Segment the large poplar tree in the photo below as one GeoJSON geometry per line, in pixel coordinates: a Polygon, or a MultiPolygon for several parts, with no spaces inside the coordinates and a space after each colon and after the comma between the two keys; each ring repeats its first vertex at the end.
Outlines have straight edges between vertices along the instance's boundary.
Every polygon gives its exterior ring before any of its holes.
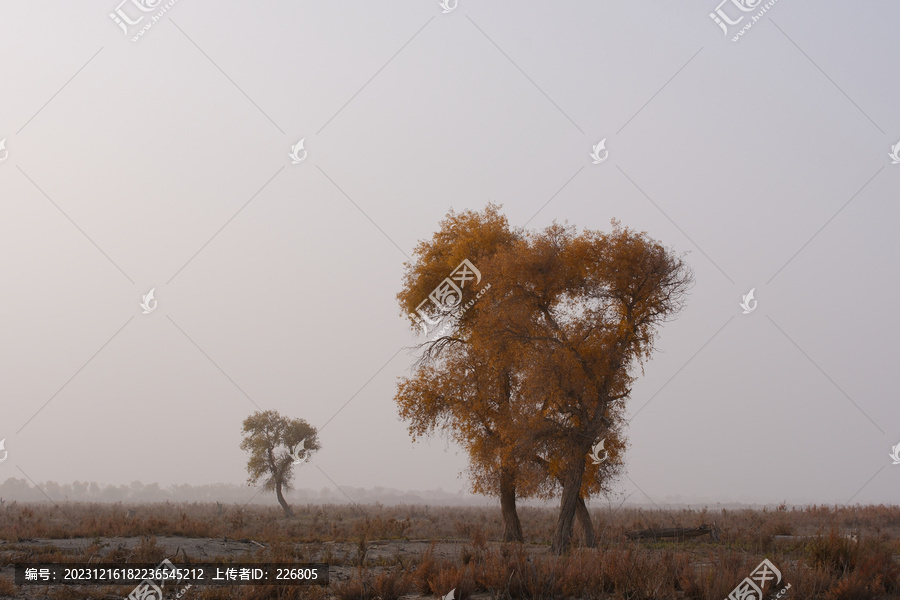
{"type": "Polygon", "coordinates": [[[689,266],[677,255],[645,235],[622,227],[614,220],[612,232],[582,231],[557,225],[526,235],[513,249],[495,256],[490,265],[496,295],[504,301],[492,311],[485,307],[479,314],[478,329],[517,347],[523,397],[541,399],[542,428],[533,431],[529,445],[538,450],[548,470],[561,486],[560,511],[552,545],[555,552],[564,553],[570,546],[574,520],[582,500],[603,487],[612,467],[589,463],[589,452],[602,439],[612,440],[617,455],[624,444],[624,409],[637,368],[651,357],[659,325],[679,313],[693,278],[689,266]]]}
{"type": "MultiPolygon", "coordinates": [[[[432,239],[417,246],[415,260],[407,266],[405,285],[398,298],[414,327],[421,324],[422,301],[464,259],[469,259],[489,282],[490,290],[473,305],[465,292],[456,305],[468,307],[455,327],[421,344],[422,354],[412,377],[401,379],[396,399],[413,437],[441,429],[468,450],[473,490],[499,496],[506,540],[523,539],[515,505],[516,498],[561,494],[560,510],[552,548],[559,554],[569,549],[575,518],[582,524],[587,546],[596,541],[585,499],[608,491],[623,467],[625,411],[636,369],[651,357],[658,326],[678,313],[692,281],[691,270],[681,258],[646,235],[623,228],[614,220],[612,232],[582,231],[556,224],[536,232],[512,231],[496,206],[489,205],[483,213],[450,213],[432,239]],[[589,461],[589,452],[603,441],[605,461],[589,461]]],[[[439,306],[424,315],[429,322],[453,314],[439,306]]]]}

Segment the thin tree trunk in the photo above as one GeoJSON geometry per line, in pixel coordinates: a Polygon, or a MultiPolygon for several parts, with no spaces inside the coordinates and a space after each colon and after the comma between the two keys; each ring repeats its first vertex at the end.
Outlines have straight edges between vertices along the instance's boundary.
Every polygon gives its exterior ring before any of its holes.
{"type": "Polygon", "coordinates": [[[500,497],[501,511],[503,523],[503,542],[523,542],[523,536],[520,521],[517,514],[516,503],[516,488],[514,476],[510,470],[505,468],[501,468],[500,473],[500,497]]]}
{"type": "Polygon", "coordinates": [[[576,516],[582,528],[584,539],[584,545],[589,548],[593,548],[597,545],[595,532],[592,523],[591,517],[584,499],[579,496],[576,508],[576,516]]]}
{"type": "Polygon", "coordinates": [[[282,493],[282,485],[279,480],[276,484],[276,493],[277,499],[279,503],[283,509],[286,517],[290,517],[294,516],[293,511],[287,503],[282,493]]]}

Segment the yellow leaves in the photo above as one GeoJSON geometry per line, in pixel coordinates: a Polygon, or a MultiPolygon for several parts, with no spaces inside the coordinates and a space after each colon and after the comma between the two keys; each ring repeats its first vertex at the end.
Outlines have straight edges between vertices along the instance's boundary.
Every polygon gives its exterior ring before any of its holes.
{"type": "Polygon", "coordinates": [[[402,311],[409,314],[462,259],[471,259],[490,283],[492,291],[465,314],[453,344],[431,346],[412,376],[399,381],[396,402],[413,438],[442,429],[465,447],[470,457],[470,475],[478,489],[495,489],[498,466],[515,474],[520,489],[540,495],[557,486],[565,473],[582,472],[583,491],[588,495],[601,491],[622,467],[624,452],[624,406],[632,380],[631,367],[652,355],[656,327],[679,310],[693,277],[687,264],[644,233],[633,232],[614,220],[611,232],[577,231],[575,227],[554,224],[540,231],[513,232],[497,206],[490,205],[481,212],[449,213],[431,239],[416,246],[414,262],[407,264],[403,288],[398,295],[402,311]],[[588,464],[585,449],[605,435],[610,459],[601,465],[588,464]]]}
{"type": "Polygon", "coordinates": [[[457,214],[451,210],[440,224],[440,228],[429,241],[421,241],[414,250],[415,261],[405,264],[404,284],[397,296],[402,314],[409,319],[413,328],[417,328],[415,316],[416,309],[443,280],[464,260],[469,260],[480,268],[481,264],[499,249],[508,246],[514,242],[516,235],[509,227],[506,217],[499,212],[500,206],[489,203],[482,212],[467,211],[457,214]]]}

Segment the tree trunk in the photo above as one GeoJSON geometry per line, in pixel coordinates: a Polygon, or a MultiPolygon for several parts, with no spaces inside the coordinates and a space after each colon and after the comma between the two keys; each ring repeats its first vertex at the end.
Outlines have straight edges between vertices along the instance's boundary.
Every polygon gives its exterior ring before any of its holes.
{"type": "Polygon", "coordinates": [[[514,475],[509,469],[501,468],[500,473],[500,497],[501,511],[503,523],[503,542],[523,542],[523,536],[520,521],[517,514],[516,503],[516,488],[514,475]]]}
{"type": "Polygon", "coordinates": [[[563,487],[559,514],[556,529],[552,541],[552,550],[555,555],[562,555],[570,549],[575,516],[580,498],[580,491],[585,464],[585,459],[582,455],[570,468],[563,481],[563,487]]]}
{"type": "Polygon", "coordinates": [[[579,496],[576,508],[576,516],[582,528],[584,539],[584,546],[590,548],[595,548],[597,544],[594,530],[589,512],[584,499],[579,496]]]}
{"type": "Polygon", "coordinates": [[[276,483],[276,493],[277,499],[279,503],[283,509],[286,517],[293,517],[294,515],[290,507],[283,496],[282,491],[282,485],[280,481],[276,483]]]}

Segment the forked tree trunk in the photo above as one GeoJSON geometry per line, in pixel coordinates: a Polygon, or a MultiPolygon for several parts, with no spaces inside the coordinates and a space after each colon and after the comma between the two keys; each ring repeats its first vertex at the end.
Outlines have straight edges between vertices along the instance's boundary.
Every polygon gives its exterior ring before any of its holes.
{"type": "Polygon", "coordinates": [[[585,465],[585,457],[581,455],[571,466],[563,478],[563,487],[559,514],[556,529],[552,541],[552,550],[555,555],[562,555],[570,549],[573,531],[573,527],[578,505],[580,499],[580,491],[585,465]]]}
{"type": "Polygon", "coordinates": [[[294,516],[292,510],[286,501],[282,493],[282,485],[280,481],[277,481],[275,486],[276,496],[279,503],[283,509],[286,517],[290,517],[294,516]]]}
{"type": "Polygon", "coordinates": [[[523,536],[520,521],[517,514],[516,503],[516,488],[514,474],[508,469],[501,468],[500,475],[500,497],[501,511],[503,523],[503,542],[523,542],[523,536]]]}
{"type": "MultiPolygon", "coordinates": [[[[576,517],[582,528],[584,539],[584,545],[589,548],[596,548],[596,535],[593,527],[591,518],[584,499],[579,496],[576,508],[576,517]]],[[[562,479],[559,484],[563,484],[562,479]]]]}
{"type": "Polygon", "coordinates": [[[595,532],[592,523],[591,517],[584,499],[579,497],[576,508],[576,516],[582,528],[584,539],[584,545],[589,548],[593,548],[597,545],[595,532]]]}

